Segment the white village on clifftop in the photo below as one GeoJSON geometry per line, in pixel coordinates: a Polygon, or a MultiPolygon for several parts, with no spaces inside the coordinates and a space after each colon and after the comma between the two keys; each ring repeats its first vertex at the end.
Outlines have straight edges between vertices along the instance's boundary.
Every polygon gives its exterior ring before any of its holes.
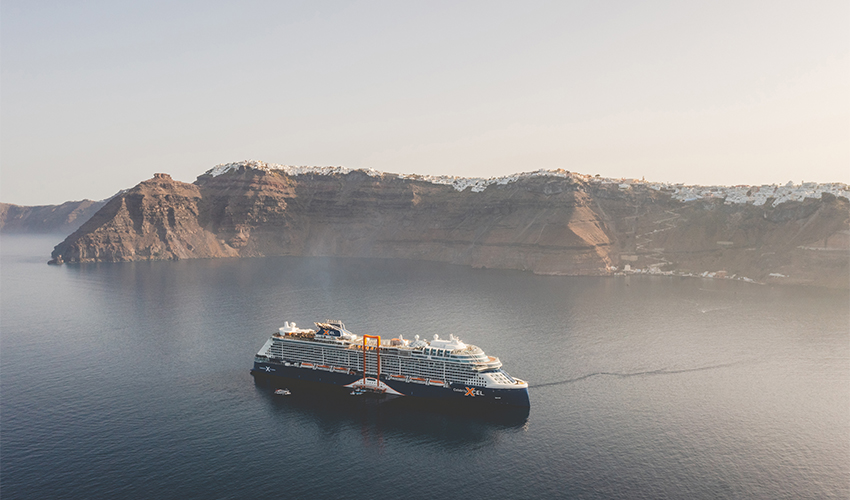
{"type": "Polygon", "coordinates": [[[523,178],[540,177],[550,177],[571,178],[589,183],[610,184],[617,184],[620,190],[627,190],[639,186],[670,193],[672,198],[684,202],[712,199],[722,200],[727,204],[740,204],[751,203],[755,206],[764,205],[769,199],[773,199],[772,206],[792,201],[802,201],[808,198],[821,199],[823,192],[850,200],[850,186],[843,183],[825,183],[805,182],[798,184],[789,181],[786,185],[734,186],[699,186],[629,179],[616,179],[571,172],[562,169],[554,170],[541,169],[533,172],[519,173],[501,177],[481,178],[469,178],[453,176],[438,176],[411,174],[397,174],[385,173],[372,169],[351,169],[344,167],[324,167],[290,166],[265,163],[261,161],[249,160],[218,165],[204,173],[214,177],[243,167],[269,171],[278,170],[290,176],[305,175],[320,175],[347,174],[357,170],[370,176],[394,175],[400,178],[453,186],[457,191],[463,191],[469,188],[471,192],[481,192],[491,185],[505,185],[523,178]]]}

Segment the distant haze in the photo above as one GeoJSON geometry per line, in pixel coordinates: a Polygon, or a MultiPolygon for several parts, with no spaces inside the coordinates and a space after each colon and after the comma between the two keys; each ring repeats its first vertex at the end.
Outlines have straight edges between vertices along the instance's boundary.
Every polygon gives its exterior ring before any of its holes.
{"type": "Polygon", "coordinates": [[[101,199],[162,171],[186,182],[219,163],[250,159],[290,165],[336,165],[393,172],[487,177],[557,167],[588,174],[696,184],[754,184],[810,181],[850,183],[850,3],[843,0],[816,2],[456,2],[43,2],[3,0],[0,15],[0,201],[31,205],[86,198],[101,199]]]}

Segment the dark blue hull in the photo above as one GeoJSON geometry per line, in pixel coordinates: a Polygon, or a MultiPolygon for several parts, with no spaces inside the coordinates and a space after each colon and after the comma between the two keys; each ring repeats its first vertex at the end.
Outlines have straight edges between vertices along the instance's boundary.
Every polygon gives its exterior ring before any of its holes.
{"type": "MultiPolygon", "coordinates": [[[[501,405],[523,407],[530,407],[528,388],[512,389],[496,389],[464,386],[460,384],[453,384],[449,387],[395,380],[382,375],[381,381],[401,396],[410,396],[418,398],[428,398],[452,401],[466,400],[466,404],[487,405],[501,405]]],[[[280,380],[282,384],[287,380],[293,380],[326,384],[330,388],[337,387],[340,392],[352,390],[346,387],[362,379],[362,374],[343,373],[318,369],[311,369],[266,362],[256,362],[251,372],[255,379],[280,380]]]]}

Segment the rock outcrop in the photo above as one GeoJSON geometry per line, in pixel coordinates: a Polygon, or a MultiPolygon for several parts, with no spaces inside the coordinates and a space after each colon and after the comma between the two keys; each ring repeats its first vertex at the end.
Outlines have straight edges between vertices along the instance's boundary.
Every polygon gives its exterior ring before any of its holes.
{"type": "Polygon", "coordinates": [[[54,250],[52,263],[75,262],[106,262],[163,259],[176,259],[239,256],[238,251],[222,242],[211,232],[201,227],[201,211],[202,199],[200,190],[196,185],[173,181],[168,174],[155,174],[154,178],[143,182],[135,187],[112,198],[104,206],[54,250]]]}
{"type": "Polygon", "coordinates": [[[53,263],[295,255],[422,259],[482,267],[529,270],[540,274],[597,275],[617,273],[700,274],[789,283],[804,283],[843,288],[850,286],[850,206],[839,185],[839,197],[824,191],[816,197],[780,203],[732,203],[719,198],[703,197],[686,202],[676,198],[676,187],[663,188],[649,183],[611,181],[562,171],[540,172],[493,180],[431,178],[336,168],[314,169],[270,166],[256,162],[222,165],[200,176],[194,184],[181,183],[162,173],[115,197],[53,251],[53,263]]]}

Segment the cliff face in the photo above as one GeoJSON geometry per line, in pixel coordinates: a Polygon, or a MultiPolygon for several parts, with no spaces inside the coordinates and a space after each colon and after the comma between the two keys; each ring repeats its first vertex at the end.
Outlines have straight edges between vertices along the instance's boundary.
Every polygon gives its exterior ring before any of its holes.
{"type": "Polygon", "coordinates": [[[807,283],[846,288],[850,282],[850,245],[848,241],[850,214],[847,199],[824,194],[821,198],[776,205],[724,204],[722,200],[678,201],[670,193],[639,184],[624,187],[562,172],[557,175],[527,175],[505,182],[464,188],[422,179],[365,171],[303,172],[257,168],[247,164],[201,175],[194,184],[180,183],[161,173],[113,199],[52,252],[55,263],[287,255],[404,258],[431,260],[483,267],[530,270],[537,273],[589,275],[622,272],[625,266],[645,272],[720,272],[765,281],[807,283]]]}
{"type": "Polygon", "coordinates": [[[5,233],[63,233],[68,234],[75,230],[101,208],[106,203],[103,201],[84,200],[68,202],[58,205],[34,206],[21,206],[10,204],[0,203],[0,232],[5,233]]]}
{"type": "Polygon", "coordinates": [[[760,282],[791,284],[811,284],[836,288],[850,288],[850,204],[847,199],[824,193],[821,198],[782,203],[778,205],[726,204],[721,200],[703,200],[684,203],[670,199],[652,201],[636,193],[633,197],[620,199],[599,199],[599,205],[609,216],[609,221],[617,240],[617,254],[621,270],[627,264],[634,268],[696,274],[708,273],[718,277],[745,277],[760,282]]]}
{"type": "Polygon", "coordinates": [[[156,174],[156,176],[113,198],[53,251],[53,263],[80,262],[121,261],[238,256],[238,252],[219,241],[213,233],[202,228],[200,218],[201,193],[197,186],[173,181],[167,174],[156,174]]]}

